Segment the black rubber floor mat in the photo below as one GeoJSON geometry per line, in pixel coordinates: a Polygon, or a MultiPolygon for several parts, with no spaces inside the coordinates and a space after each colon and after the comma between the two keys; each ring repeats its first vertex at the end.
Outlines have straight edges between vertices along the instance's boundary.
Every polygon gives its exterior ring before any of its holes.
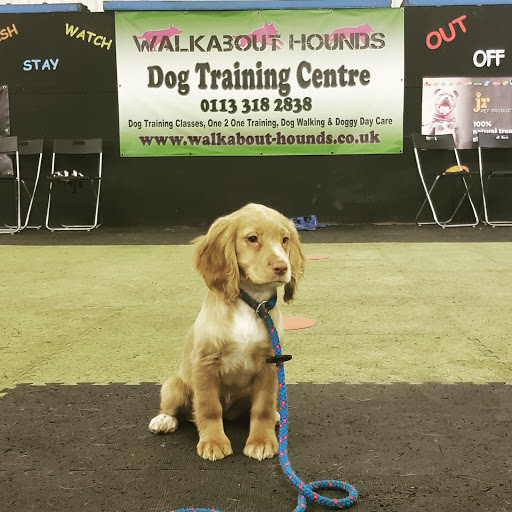
{"type": "MultiPolygon", "coordinates": [[[[277,458],[260,462],[246,458],[242,453],[247,431],[247,423],[226,424],[226,431],[232,442],[234,455],[216,462],[204,461],[195,454],[197,435],[192,424],[183,424],[174,434],[159,436],[151,435],[146,426],[158,407],[158,386],[154,384],[97,386],[89,384],[70,386],[53,384],[45,386],[19,385],[0,399],[0,509],[12,512],[41,511],[153,511],[160,512],[192,506],[244,512],[286,512],[295,509],[297,494],[282,472],[277,458]]],[[[289,387],[290,421],[289,452],[291,463],[298,475],[305,480],[337,479],[347,481],[357,487],[360,497],[354,509],[363,512],[375,511],[400,512],[435,510],[454,512],[472,510],[502,511],[511,510],[512,434],[512,386],[497,384],[479,386],[468,384],[452,385],[300,384],[289,387]]],[[[307,511],[318,512],[322,508],[310,505],[307,511]]]]}

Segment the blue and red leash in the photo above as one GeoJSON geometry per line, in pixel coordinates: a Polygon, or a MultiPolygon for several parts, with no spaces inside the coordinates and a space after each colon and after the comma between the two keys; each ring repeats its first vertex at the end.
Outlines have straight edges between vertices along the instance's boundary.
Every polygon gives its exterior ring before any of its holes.
{"type": "MultiPolygon", "coordinates": [[[[291,356],[282,354],[278,333],[270,314],[270,310],[275,306],[278,297],[273,297],[271,300],[259,303],[253,299],[241,289],[240,298],[256,311],[257,315],[264,321],[270,336],[274,352],[274,356],[267,359],[267,363],[275,363],[278,377],[280,411],[279,440],[279,457],[282,469],[289,480],[299,491],[297,506],[292,512],[301,512],[305,510],[308,501],[318,503],[330,508],[341,509],[347,509],[355,504],[358,497],[357,489],[347,482],[335,480],[323,480],[305,483],[296,475],[289,462],[287,446],[288,434],[288,403],[284,367],[283,363],[291,359],[291,356]],[[348,495],[341,498],[329,498],[320,494],[318,490],[342,490],[348,495]]],[[[170,512],[223,512],[210,508],[189,508],[176,510],[170,512]]]]}

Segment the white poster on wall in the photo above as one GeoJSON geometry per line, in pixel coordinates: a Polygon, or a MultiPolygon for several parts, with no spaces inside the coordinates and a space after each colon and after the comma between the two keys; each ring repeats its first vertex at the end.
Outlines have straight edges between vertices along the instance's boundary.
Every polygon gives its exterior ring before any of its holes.
{"type": "Polygon", "coordinates": [[[403,40],[403,9],[375,9],[158,12],[116,12],[116,40],[121,156],[165,156],[355,154],[397,153],[402,151],[403,133],[403,75],[404,71],[403,40]]]}

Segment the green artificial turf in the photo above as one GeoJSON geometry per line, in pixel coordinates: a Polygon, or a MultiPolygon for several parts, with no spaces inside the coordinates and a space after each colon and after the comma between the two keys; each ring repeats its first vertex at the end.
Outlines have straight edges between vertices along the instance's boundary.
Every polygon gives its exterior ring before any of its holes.
{"type": "MultiPolygon", "coordinates": [[[[303,244],[306,254],[328,254],[330,259],[310,261],[295,301],[291,305],[280,304],[284,315],[308,316],[318,323],[310,329],[286,332],[284,351],[295,356],[286,368],[288,382],[476,382],[512,382],[512,349],[510,345],[512,290],[512,243],[331,243],[327,244],[303,244]]],[[[184,337],[199,310],[206,288],[191,266],[192,247],[183,245],[107,246],[0,246],[0,293],[2,301],[0,329],[0,390],[21,383],[57,383],[160,382],[179,368],[184,337]]]]}

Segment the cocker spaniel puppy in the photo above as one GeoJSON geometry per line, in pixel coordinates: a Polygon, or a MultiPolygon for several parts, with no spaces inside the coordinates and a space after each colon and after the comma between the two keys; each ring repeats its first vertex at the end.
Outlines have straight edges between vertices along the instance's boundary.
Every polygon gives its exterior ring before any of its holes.
{"type": "MultiPolygon", "coordinates": [[[[205,281],[209,289],[201,310],[186,339],[182,364],[178,374],[163,383],[160,394],[160,413],[150,421],[149,428],[152,432],[164,434],[177,430],[179,417],[195,421],[199,436],[197,454],[212,461],[232,454],[231,444],[224,432],[223,417],[233,418],[246,411],[250,412],[250,425],[248,438],[244,450],[245,455],[260,460],[274,456],[278,448],[274,425],[280,416],[277,412],[277,378],[275,365],[265,362],[274,353],[265,324],[252,308],[239,297],[242,289],[260,304],[276,295],[277,288],[284,285],[284,301],[291,302],[304,271],[305,259],[296,229],[292,222],[277,211],[261,205],[250,204],[235,212],[216,220],[205,235],[195,239],[194,265],[205,281]]],[[[281,337],[283,329],[282,317],[277,306],[270,313],[281,337]]]]}

